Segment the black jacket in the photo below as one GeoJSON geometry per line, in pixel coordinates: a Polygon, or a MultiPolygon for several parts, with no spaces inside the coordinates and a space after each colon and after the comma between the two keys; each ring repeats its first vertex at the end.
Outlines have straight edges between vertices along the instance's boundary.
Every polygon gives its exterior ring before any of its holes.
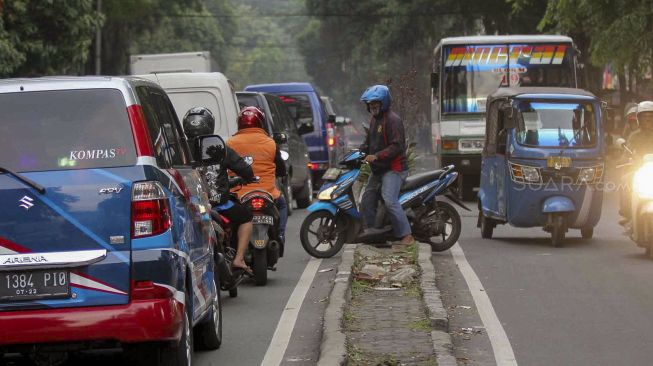
{"type": "Polygon", "coordinates": [[[372,117],[370,121],[370,128],[368,132],[364,143],[359,149],[369,155],[376,155],[378,159],[370,164],[373,173],[381,174],[391,170],[400,172],[408,169],[406,154],[406,145],[404,127],[400,117],[391,110],[386,110],[379,118],[372,117]]]}
{"type": "Polygon", "coordinates": [[[226,145],[226,154],[225,159],[222,165],[215,165],[201,168],[209,187],[209,199],[212,205],[216,206],[226,203],[230,197],[229,192],[229,186],[227,169],[232,171],[246,181],[252,180],[255,177],[251,166],[233,150],[226,145]]]}

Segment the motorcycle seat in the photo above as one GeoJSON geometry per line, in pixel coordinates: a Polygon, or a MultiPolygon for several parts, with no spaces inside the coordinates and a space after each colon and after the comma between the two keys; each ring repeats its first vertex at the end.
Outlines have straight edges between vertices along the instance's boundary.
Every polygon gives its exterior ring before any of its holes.
{"type": "Polygon", "coordinates": [[[435,170],[427,172],[409,176],[406,179],[400,190],[402,192],[414,189],[429,182],[440,178],[440,177],[445,170],[439,169],[440,170],[435,170]]]}

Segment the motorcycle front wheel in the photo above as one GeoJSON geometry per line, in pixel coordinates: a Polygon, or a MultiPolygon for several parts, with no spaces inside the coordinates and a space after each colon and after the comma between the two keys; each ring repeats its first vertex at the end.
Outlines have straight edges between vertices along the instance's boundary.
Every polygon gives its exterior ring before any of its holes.
{"type": "Polygon", "coordinates": [[[441,226],[443,228],[442,232],[438,235],[430,237],[428,241],[434,252],[440,252],[450,249],[457,241],[461,232],[461,220],[460,216],[455,208],[447,202],[441,201],[432,201],[425,219],[431,227],[441,226]]]}
{"type": "Polygon", "coordinates": [[[330,258],[339,252],[345,243],[345,229],[339,226],[343,226],[337,223],[336,217],[326,210],[320,210],[311,213],[307,216],[302,224],[300,231],[300,240],[303,247],[307,253],[316,258],[330,258]]]}

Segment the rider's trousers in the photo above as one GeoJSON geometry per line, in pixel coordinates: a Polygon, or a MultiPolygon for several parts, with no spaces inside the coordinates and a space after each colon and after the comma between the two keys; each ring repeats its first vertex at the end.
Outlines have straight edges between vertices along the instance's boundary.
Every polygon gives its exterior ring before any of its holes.
{"type": "Polygon", "coordinates": [[[399,195],[401,187],[408,174],[408,171],[401,172],[390,171],[380,174],[372,173],[369,178],[361,203],[363,207],[363,215],[368,228],[375,227],[378,200],[382,198],[385,204],[386,212],[392,225],[395,237],[402,238],[411,233],[411,227],[404,211],[399,202],[399,195]]]}

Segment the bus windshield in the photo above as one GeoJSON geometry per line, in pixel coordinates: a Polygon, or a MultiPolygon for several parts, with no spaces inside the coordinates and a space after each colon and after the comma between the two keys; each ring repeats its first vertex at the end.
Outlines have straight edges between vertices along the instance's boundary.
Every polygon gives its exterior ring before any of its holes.
{"type": "Polygon", "coordinates": [[[525,44],[471,45],[443,47],[442,113],[485,113],[486,97],[499,87],[536,86],[561,87],[576,87],[572,44],[525,44]]]}

